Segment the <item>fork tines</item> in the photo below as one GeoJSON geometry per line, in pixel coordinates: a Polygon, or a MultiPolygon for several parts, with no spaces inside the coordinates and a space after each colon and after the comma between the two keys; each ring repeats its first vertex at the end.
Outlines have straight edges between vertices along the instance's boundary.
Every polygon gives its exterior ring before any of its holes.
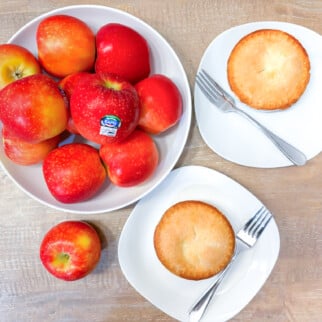
{"type": "Polygon", "coordinates": [[[219,107],[222,105],[223,101],[229,102],[233,107],[234,103],[234,98],[218,84],[212,76],[207,72],[203,69],[202,69],[197,73],[196,78],[196,83],[204,94],[209,100],[211,102],[217,106],[219,107]]]}
{"type": "Polygon", "coordinates": [[[214,90],[220,95],[226,96],[227,94],[219,84],[215,81],[213,77],[211,77],[209,73],[203,69],[202,68],[200,73],[205,80],[207,80],[208,84],[211,85],[214,90]]]}
{"type": "Polygon", "coordinates": [[[225,95],[224,94],[221,89],[211,76],[203,69],[201,69],[201,70],[196,76],[196,80],[197,84],[201,87],[207,88],[207,90],[208,92],[215,91],[216,94],[221,96],[225,95]]]}
{"type": "Polygon", "coordinates": [[[220,93],[214,91],[211,85],[204,76],[201,71],[200,73],[196,75],[196,82],[199,87],[204,94],[209,100],[211,102],[216,105],[217,103],[216,96],[221,95],[220,93]]]}
{"type": "Polygon", "coordinates": [[[253,244],[260,236],[263,231],[266,227],[272,217],[272,214],[265,208],[267,207],[262,206],[255,214],[252,218],[250,218],[241,231],[237,234],[237,238],[241,240],[246,243],[247,238],[242,237],[247,235],[249,242],[249,244],[253,244]]]}
{"type": "Polygon", "coordinates": [[[260,234],[264,229],[268,223],[272,216],[270,212],[264,207],[261,207],[257,212],[254,216],[254,217],[249,220],[248,224],[247,229],[246,229],[251,236],[255,237],[260,235],[260,234]]]}

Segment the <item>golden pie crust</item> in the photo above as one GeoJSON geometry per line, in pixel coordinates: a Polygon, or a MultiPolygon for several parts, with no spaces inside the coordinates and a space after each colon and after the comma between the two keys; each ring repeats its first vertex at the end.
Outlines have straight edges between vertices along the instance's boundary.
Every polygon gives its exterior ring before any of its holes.
{"type": "Polygon", "coordinates": [[[154,246],[157,256],[162,264],[170,271],[176,275],[186,279],[198,280],[207,278],[216,274],[226,267],[233,255],[235,246],[235,236],[234,231],[230,223],[224,215],[215,207],[209,204],[200,201],[188,200],[177,203],[170,207],[163,215],[154,232],[154,246]]]}
{"type": "Polygon", "coordinates": [[[281,30],[263,29],[252,32],[242,38],[234,47],[229,57],[227,67],[228,80],[231,88],[241,101],[253,108],[267,110],[286,109],[296,102],[304,92],[310,79],[310,63],[308,55],[306,51],[298,40],[291,35],[281,30]]]}

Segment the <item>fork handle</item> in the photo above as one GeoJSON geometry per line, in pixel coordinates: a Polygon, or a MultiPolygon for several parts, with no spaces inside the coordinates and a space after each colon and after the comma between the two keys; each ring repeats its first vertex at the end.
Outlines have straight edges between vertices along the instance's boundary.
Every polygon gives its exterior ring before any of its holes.
{"type": "Polygon", "coordinates": [[[298,166],[304,165],[306,163],[307,159],[305,155],[300,151],[296,148],[288,143],[265,127],[255,119],[245,112],[235,106],[235,110],[232,110],[248,119],[250,121],[256,126],[263,131],[263,132],[275,145],[292,163],[298,166]]]}
{"type": "Polygon", "coordinates": [[[229,270],[232,265],[235,261],[236,257],[247,248],[244,243],[240,242],[239,239],[236,239],[236,242],[234,254],[231,260],[228,264],[219,274],[217,279],[205,292],[193,306],[189,313],[189,322],[199,322],[204,314],[212,298],[216,292],[219,286],[229,270]]]}
{"type": "Polygon", "coordinates": [[[212,298],[219,286],[221,282],[231,266],[233,259],[220,274],[218,278],[215,283],[213,283],[210,287],[201,297],[196,303],[190,311],[189,314],[189,322],[196,322],[200,321],[206,310],[212,298]]]}

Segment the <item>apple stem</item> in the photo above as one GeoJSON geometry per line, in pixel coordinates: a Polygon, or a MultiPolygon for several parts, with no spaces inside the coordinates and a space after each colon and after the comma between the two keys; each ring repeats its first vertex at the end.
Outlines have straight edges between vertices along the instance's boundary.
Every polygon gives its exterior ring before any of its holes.
{"type": "Polygon", "coordinates": [[[121,86],[122,87],[120,83],[109,80],[106,80],[105,82],[105,86],[108,88],[113,89],[117,91],[121,90],[121,86]]]}
{"type": "Polygon", "coordinates": [[[70,256],[66,253],[62,253],[57,255],[57,260],[62,263],[66,263],[68,261],[70,256]]]}

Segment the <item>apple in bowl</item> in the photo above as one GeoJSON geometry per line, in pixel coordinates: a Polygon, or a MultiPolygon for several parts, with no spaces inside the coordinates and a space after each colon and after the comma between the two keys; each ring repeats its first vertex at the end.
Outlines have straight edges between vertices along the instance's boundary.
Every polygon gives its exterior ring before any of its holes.
{"type": "Polygon", "coordinates": [[[82,143],[70,143],[61,146],[51,151],[45,158],[42,166],[44,179],[50,192],[55,199],[63,203],[71,203],[80,202],[89,199],[97,193],[105,181],[106,177],[106,170],[100,158],[98,150],[88,144],[82,143]]]}
{"type": "Polygon", "coordinates": [[[41,73],[41,69],[40,65],[38,61],[29,50],[24,47],[14,44],[0,44],[0,89],[1,89],[10,83],[14,81],[30,75],[37,74],[41,73]]]}
{"type": "Polygon", "coordinates": [[[119,23],[109,23],[100,27],[96,35],[97,58],[95,64],[95,71],[98,73],[108,73],[117,75],[131,83],[134,84],[148,76],[151,70],[150,61],[150,52],[148,43],[142,35],[130,27],[119,23]]]}
{"type": "Polygon", "coordinates": [[[67,105],[55,81],[45,74],[37,74],[24,77],[9,84],[0,91],[0,120],[5,128],[13,135],[27,142],[34,143],[49,139],[62,133],[66,128],[68,117],[67,105]]]}
{"type": "Polygon", "coordinates": [[[3,149],[6,156],[13,162],[17,164],[24,165],[29,165],[36,164],[42,162],[49,152],[58,147],[58,145],[62,138],[60,134],[52,138],[36,143],[30,143],[20,139],[11,134],[4,128],[2,128],[2,139],[3,149]]]}
{"type": "Polygon", "coordinates": [[[57,77],[64,77],[75,72],[86,71],[90,71],[94,66],[96,52],[95,39],[95,35],[89,26],[82,20],[69,15],[56,15],[47,17],[42,20],[37,27],[36,38],[38,53],[38,58],[43,68],[50,74],[57,77]]]}
{"type": "Polygon", "coordinates": [[[182,98],[181,94],[175,83],[167,76],[160,74],[155,74],[138,82],[135,86],[139,96],[141,108],[140,116],[138,124],[142,129],[151,134],[155,134],[156,135],[164,132],[179,122],[183,111],[182,98]]]}
{"type": "Polygon", "coordinates": [[[83,137],[98,144],[103,144],[122,141],[135,130],[138,123],[140,110],[139,99],[136,91],[133,85],[126,81],[112,74],[96,73],[83,76],[79,81],[73,90],[70,100],[70,109],[72,118],[76,128],[83,137]]]}
{"type": "Polygon", "coordinates": [[[102,145],[99,151],[101,157],[106,166],[109,178],[114,185],[124,187],[129,187],[139,185],[152,176],[156,169],[159,161],[159,152],[155,143],[151,136],[141,130],[137,129],[123,141],[102,145]]]}

